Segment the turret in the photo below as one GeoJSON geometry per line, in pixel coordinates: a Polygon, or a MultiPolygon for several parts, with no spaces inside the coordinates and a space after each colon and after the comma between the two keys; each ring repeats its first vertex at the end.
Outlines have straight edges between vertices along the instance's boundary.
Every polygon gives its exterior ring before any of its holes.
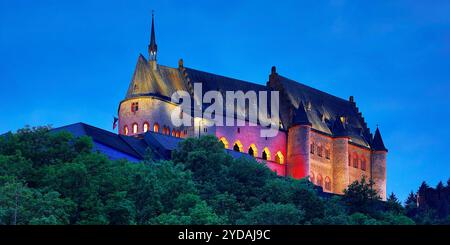
{"type": "Polygon", "coordinates": [[[305,177],[309,175],[310,169],[310,138],[311,124],[309,120],[303,104],[301,101],[298,108],[293,111],[291,127],[288,129],[287,160],[287,175],[297,179],[305,177]]]}
{"type": "Polygon", "coordinates": [[[379,128],[377,127],[371,146],[372,147],[371,168],[371,177],[375,184],[374,186],[378,192],[382,200],[386,200],[386,159],[388,150],[386,148],[383,142],[379,128]]]}
{"type": "Polygon", "coordinates": [[[342,194],[343,190],[347,188],[349,184],[348,151],[348,147],[349,137],[345,128],[342,118],[346,117],[337,117],[333,123],[332,130],[334,138],[333,149],[333,183],[333,189],[335,193],[342,194]]]}

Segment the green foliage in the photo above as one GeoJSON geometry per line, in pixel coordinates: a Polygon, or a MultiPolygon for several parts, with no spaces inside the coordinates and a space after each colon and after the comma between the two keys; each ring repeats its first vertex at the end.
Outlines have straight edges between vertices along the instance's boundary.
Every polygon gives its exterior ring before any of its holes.
{"type": "MultiPolygon", "coordinates": [[[[278,176],[263,164],[248,158],[234,159],[223,150],[223,145],[213,136],[184,140],[172,154],[172,161],[154,160],[155,153],[149,151],[144,162],[132,163],[125,160],[112,161],[103,155],[92,151],[93,141],[86,137],[76,138],[65,132],[51,132],[49,127],[26,128],[0,138],[0,224],[111,224],[115,225],[148,224],[208,225],[213,224],[333,224],[337,225],[356,224],[370,225],[375,224],[436,224],[436,211],[430,208],[417,209],[416,196],[412,193],[404,208],[393,193],[385,203],[380,200],[371,181],[362,180],[351,184],[342,196],[322,196],[307,179],[298,180],[278,176]]],[[[441,184],[439,193],[444,193],[449,187],[441,184]]],[[[429,186],[422,186],[423,190],[430,190],[429,186]]],[[[440,223],[449,222],[447,216],[440,223]]]]}

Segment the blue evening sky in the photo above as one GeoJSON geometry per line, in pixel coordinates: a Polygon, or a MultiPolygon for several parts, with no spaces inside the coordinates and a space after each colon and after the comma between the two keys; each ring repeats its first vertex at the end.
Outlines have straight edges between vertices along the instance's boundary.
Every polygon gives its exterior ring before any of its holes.
{"type": "Polygon", "coordinates": [[[159,64],[176,67],[179,58],[184,58],[185,66],[263,84],[267,81],[271,66],[276,65],[280,74],[343,98],[354,95],[357,104],[372,130],[378,123],[388,150],[387,183],[388,192],[394,191],[403,201],[410,190],[416,190],[423,180],[434,186],[440,180],[446,181],[450,176],[450,154],[449,150],[450,129],[450,1],[349,1],[341,0],[319,1],[136,1],[48,1],[0,0],[0,133],[17,130],[25,125],[52,125],[56,127],[80,121],[109,130],[120,100],[124,98],[139,53],[147,54],[152,9],[155,9],[159,64]]]}

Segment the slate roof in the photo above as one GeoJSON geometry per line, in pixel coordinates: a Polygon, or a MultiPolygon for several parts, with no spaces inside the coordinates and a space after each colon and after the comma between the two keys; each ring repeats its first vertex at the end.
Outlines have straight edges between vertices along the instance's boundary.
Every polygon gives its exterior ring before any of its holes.
{"type": "Polygon", "coordinates": [[[377,129],[376,129],[372,144],[372,148],[375,150],[380,151],[388,151],[383,142],[380,131],[379,130],[377,126],[377,129]]]}
{"type": "MultiPolygon", "coordinates": [[[[364,119],[353,101],[343,99],[313,88],[298,82],[277,74],[274,67],[270,78],[274,73],[277,85],[276,87],[270,80],[267,86],[185,67],[174,68],[158,65],[156,70],[152,69],[146,59],[140,54],[134,74],[127,93],[126,99],[136,96],[149,95],[156,95],[168,98],[177,90],[187,91],[193,95],[193,83],[202,83],[203,93],[213,90],[221,92],[225,101],[225,92],[240,90],[244,92],[253,91],[257,92],[276,90],[280,91],[280,103],[287,103],[287,105],[282,104],[279,108],[291,116],[287,119],[282,117],[284,125],[288,127],[294,124],[305,123],[311,124],[313,130],[331,136],[348,136],[351,142],[358,145],[371,148],[372,136],[364,119]],[[345,123],[338,125],[341,117],[345,117],[345,123]]],[[[247,118],[246,108],[238,106],[236,114],[240,118],[247,118]]],[[[270,92],[269,94],[268,103],[270,104],[270,92]]],[[[270,105],[267,111],[271,111],[270,105]]],[[[209,105],[204,105],[203,109],[209,105]]],[[[226,112],[224,104],[224,113],[226,112]]]]}

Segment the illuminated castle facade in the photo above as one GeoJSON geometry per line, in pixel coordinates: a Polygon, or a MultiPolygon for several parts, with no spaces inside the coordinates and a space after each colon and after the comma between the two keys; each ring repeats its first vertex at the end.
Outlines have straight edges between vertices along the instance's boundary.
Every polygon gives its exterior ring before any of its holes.
{"type": "MultiPolygon", "coordinates": [[[[139,55],[134,73],[124,100],[120,102],[118,111],[119,119],[119,134],[139,137],[150,131],[178,138],[195,137],[206,134],[214,135],[229,149],[249,154],[261,161],[265,161],[268,167],[282,176],[291,176],[295,178],[309,177],[314,184],[321,186],[325,192],[340,193],[352,182],[364,176],[373,179],[382,198],[386,199],[386,150],[378,127],[373,136],[352,96],[347,100],[342,99],[302,84],[278,74],[274,66],[271,71],[266,86],[201,71],[185,67],[181,59],[177,68],[167,67],[157,63],[157,46],[155,37],[154,20],[152,16],[151,39],[148,48],[148,60],[143,55],[139,55]],[[174,127],[171,121],[171,112],[178,106],[169,99],[174,92],[183,90],[193,94],[193,83],[202,83],[203,93],[213,90],[221,92],[241,90],[245,93],[249,91],[280,91],[280,122],[279,131],[276,137],[260,137],[261,126],[208,126],[194,122],[192,127],[174,127]]],[[[245,108],[237,108],[237,114],[245,118],[247,114],[245,108]]]]}

